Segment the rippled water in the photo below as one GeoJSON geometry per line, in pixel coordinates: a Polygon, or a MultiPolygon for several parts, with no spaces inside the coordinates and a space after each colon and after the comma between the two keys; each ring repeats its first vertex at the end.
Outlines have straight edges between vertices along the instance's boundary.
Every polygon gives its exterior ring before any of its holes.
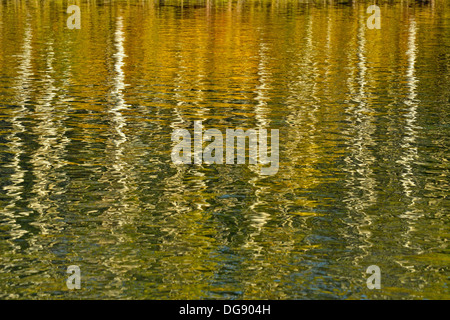
{"type": "Polygon", "coordinates": [[[437,0],[421,5],[413,1],[381,3],[381,30],[366,28],[367,4],[329,3],[325,1],[220,1],[81,1],[81,30],[67,28],[67,1],[1,1],[0,14],[0,298],[50,298],[191,299],[216,298],[263,299],[449,299],[449,207],[450,2],[437,0]],[[204,128],[280,129],[280,166],[277,175],[263,176],[255,165],[174,165],[171,159],[171,133],[178,128],[192,129],[195,120],[202,120],[204,128]],[[81,267],[81,290],[69,291],[66,286],[68,265],[81,267]],[[368,290],[366,268],[372,264],[381,267],[381,290],[368,290]]]}

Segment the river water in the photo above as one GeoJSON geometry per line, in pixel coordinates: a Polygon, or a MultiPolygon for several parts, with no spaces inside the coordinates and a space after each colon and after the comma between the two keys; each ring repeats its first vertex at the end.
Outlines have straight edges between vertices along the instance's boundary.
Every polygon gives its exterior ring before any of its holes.
{"type": "Polygon", "coordinates": [[[413,1],[381,1],[381,29],[368,29],[366,8],[373,2],[323,1],[132,1],[1,1],[0,14],[0,299],[443,299],[449,299],[449,214],[450,2],[441,0],[420,4],[413,1]],[[193,130],[193,122],[199,120],[205,129],[279,129],[279,172],[263,176],[257,164],[175,164],[171,158],[174,129],[193,130]],[[69,265],[80,266],[82,289],[69,291],[66,285],[69,265]],[[81,9],[81,29],[67,28],[67,6],[76,3],[81,9]],[[381,270],[381,289],[368,289],[366,269],[373,264],[381,270]]]}

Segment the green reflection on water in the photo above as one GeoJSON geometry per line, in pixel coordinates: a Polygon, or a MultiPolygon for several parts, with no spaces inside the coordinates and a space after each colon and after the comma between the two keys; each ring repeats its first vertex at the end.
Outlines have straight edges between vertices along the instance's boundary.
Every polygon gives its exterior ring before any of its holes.
{"type": "Polygon", "coordinates": [[[4,0],[0,7],[0,298],[78,298],[191,299],[214,298],[272,299],[448,299],[449,252],[448,247],[449,170],[450,8],[448,2],[436,0],[424,5],[409,1],[382,4],[382,30],[366,29],[367,2],[348,4],[329,1],[277,1],[149,1],[81,1],[81,30],[66,29],[68,1],[29,2],[4,0]],[[259,176],[259,167],[248,165],[173,165],[171,133],[178,128],[192,129],[194,120],[202,120],[205,128],[280,129],[280,168],[276,176],[259,176]],[[65,286],[67,266],[75,264],[81,267],[83,289],[71,293],[65,286]],[[366,268],[374,263],[382,270],[382,290],[366,289],[366,268]]]}

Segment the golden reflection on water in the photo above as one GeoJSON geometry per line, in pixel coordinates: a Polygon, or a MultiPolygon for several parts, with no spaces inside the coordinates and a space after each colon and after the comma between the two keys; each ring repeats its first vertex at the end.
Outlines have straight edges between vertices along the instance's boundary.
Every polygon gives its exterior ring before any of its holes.
{"type": "Polygon", "coordinates": [[[448,52],[450,45],[449,4],[441,0],[425,5],[399,2],[382,6],[382,30],[366,29],[366,5],[305,1],[237,1],[150,1],[80,2],[82,21],[80,30],[66,29],[66,1],[39,2],[9,1],[0,4],[0,102],[0,186],[0,297],[7,298],[246,298],[250,299],[347,298],[448,298],[448,135],[447,112],[449,104],[450,80],[448,52]],[[204,128],[280,129],[280,168],[275,176],[261,176],[257,165],[176,165],[171,162],[171,133],[180,127],[192,131],[195,120],[201,120],[204,128]],[[81,291],[72,293],[65,288],[65,269],[72,264],[79,265],[83,275],[81,291]],[[367,265],[380,265],[383,275],[382,291],[370,291],[365,287],[367,265]]]}

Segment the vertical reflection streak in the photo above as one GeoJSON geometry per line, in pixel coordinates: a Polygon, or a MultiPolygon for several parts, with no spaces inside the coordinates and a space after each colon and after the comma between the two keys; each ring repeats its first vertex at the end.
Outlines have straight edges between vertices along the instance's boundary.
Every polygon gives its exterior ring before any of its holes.
{"type": "MultiPolygon", "coordinates": [[[[108,143],[112,156],[111,163],[111,167],[105,174],[107,175],[103,179],[107,180],[111,185],[112,189],[110,195],[111,199],[105,199],[106,201],[111,200],[114,202],[103,214],[103,225],[114,237],[116,241],[114,244],[117,250],[121,250],[121,243],[125,243],[129,241],[129,235],[122,230],[128,225],[132,225],[132,221],[134,216],[130,214],[139,211],[135,204],[127,195],[131,193],[132,175],[125,159],[125,149],[127,145],[128,138],[124,130],[127,123],[122,111],[128,109],[123,92],[126,89],[124,68],[125,64],[124,58],[127,57],[124,46],[125,40],[124,24],[122,16],[118,16],[115,23],[114,34],[113,75],[113,86],[110,92],[112,108],[108,111],[111,115],[111,124],[113,127],[113,134],[110,135],[108,143]]],[[[134,267],[123,264],[123,261],[118,261],[116,256],[108,256],[103,262],[104,266],[114,275],[114,279],[108,284],[110,294],[119,295],[126,289],[123,284],[126,278],[124,274],[134,267]]]]}
{"type": "Polygon", "coordinates": [[[401,146],[406,151],[399,162],[404,166],[404,171],[401,175],[401,180],[404,191],[407,197],[412,199],[413,205],[416,200],[412,195],[412,190],[416,185],[413,180],[413,175],[411,163],[417,158],[416,135],[417,137],[416,125],[417,111],[416,90],[418,81],[415,75],[415,64],[417,52],[416,35],[416,23],[414,19],[411,20],[409,29],[408,48],[406,55],[408,59],[408,67],[406,73],[408,92],[407,98],[404,103],[407,105],[407,112],[405,116],[405,135],[401,146]]]}
{"type": "MultiPolygon", "coordinates": [[[[287,137],[285,144],[286,153],[286,157],[290,159],[291,163],[288,167],[292,170],[302,163],[303,169],[299,172],[286,172],[286,178],[292,181],[294,189],[313,189],[319,181],[318,172],[313,169],[314,165],[317,161],[317,142],[316,144],[317,130],[316,125],[318,121],[316,114],[319,109],[319,100],[317,97],[317,91],[313,77],[317,78],[318,71],[315,65],[314,58],[313,33],[313,15],[310,15],[307,21],[305,33],[305,44],[295,44],[292,54],[293,58],[293,66],[289,66],[288,75],[292,78],[288,83],[287,109],[290,111],[286,119],[288,129],[286,133],[287,137]],[[297,49],[304,47],[304,52],[297,49]],[[292,177],[300,177],[297,179],[292,179],[292,177]]],[[[312,202],[304,198],[301,204],[307,204],[311,206],[312,202]]]]}
{"type": "MultiPolygon", "coordinates": [[[[123,151],[120,147],[124,142],[128,139],[122,129],[126,124],[125,120],[121,112],[121,110],[126,108],[124,97],[122,92],[125,88],[125,82],[124,84],[125,77],[123,69],[124,65],[124,57],[126,57],[124,47],[124,43],[123,20],[121,16],[117,18],[115,37],[114,37],[116,52],[114,55],[115,61],[114,68],[115,74],[114,83],[114,87],[112,91],[113,98],[115,99],[115,103],[111,111],[115,125],[115,129],[117,134],[120,138],[114,141],[117,150],[116,159],[123,155],[123,151]]],[[[120,164],[116,169],[121,170],[120,164]]]]}
{"type": "Polygon", "coordinates": [[[127,140],[127,137],[123,130],[126,125],[126,121],[122,113],[122,110],[127,108],[124,98],[123,90],[125,90],[125,75],[123,69],[125,65],[124,59],[126,56],[124,46],[125,38],[123,28],[123,16],[118,16],[116,23],[116,27],[114,40],[116,52],[113,56],[115,58],[114,69],[115,73],[114,82],[114,86],[112,91],[112,95],[115,102],[111,110],[113,117],[114,128],[119,139],[114,138],[115,149],[114,161],[112,166],[116,174],[121,177],[118,182],[121,187],[120,193],[123,198],[129,189],[128,184],[128,174],[124,160],[124,144],[127,140]]]}
{"type": "MultiPolygon", "coordinates": [[[[255,89],[256,97],[254,98],[257,102],[255,109],[255,116],[259,133],[261,129],[267,129],[270,135],[270,129],[268,128],[270,124],[267,118],[268,111],[267,102],[269,98],[266,91],[270,89],[270,72],[267,67],[268,59],[267,55],[268,47],[260,37],[259,43],[257,72],[258,78],[258,84],[255,89]]],[[[270,217],[269,213],[265,212],[264,208],[267,208],[268,203],[264,200],[270,193],[269,187],[259,183],[261,177],[259,176],[260,168],[255,168],[257,175],[253,178],[249,180],[249,184],[253,186],[255,199],[250,206],[251,214],[251,224],[255,231],[249,234],[249,238],[244,247],[252,248],[252,251],[259,255],[264,248],[253,239],[260,233],[270,217]]]]}
{"type": "MultiPolygon", "coordinates": [[[[118,192],[121,201],[118,201],[121,207],[120,211],[124,211],[130,205],[130,201],[125,201],[126,194],[129,190],[129,175],[124,158],[124,143],[128,140],[126,135],[123,130],[126,125],[126,120],[121,111],[127,108],[124,97],[123,91],[126,87],[125,82],[125,75],[123,69],[125,65],[124,58],[126,57],[124,47],[125,38],[123,28],[123,19],[120,15],[116,20],[114,35],[114,45],[115,53],[113,54],[114,62],[113,69],[114,71],[113,86],[110,93],[112,107],[109,112],[112,115],[111,122],[114,132],[110,137],[108,144],[110,145],[112,155],[111,164],[111,170],[108,170],[106,179],[110,182],[114,189],[113,192],[118,192]]],[[[120,220],[116,212],[110,212],[112,220],[118,220],[118,225],[123,225],[131,217],[127,217],[123,214],[120,215],[120,220]]],[[[105,223],[111,223],[110,218],[106,218],[105,223]]],[[[107,211],[113,210],[118,207],[112,206],[107,211]]],[[[113,201],[117,202],[117,198],[113,201]]]]}
{"type": "MultiPolygon", "coordinates": [[[[409,248],[413,247],[411,240],[411,232],[415,230],[415,220],[419,218],[420,214],[415,207],[418,198],[414,196],[414,190],[418,189],[413,177],[415,177],[411,163],[415,162],[418,156],[417,141],[417,129],[420,128],[416,125],[417,119],[417,108],[418,104],[416,91],[418,80],[416,76],[415,66],[417,57],[417,40],[416,42],[417,26],[414,17],[412,17],[409,25],[408,48],[406,54],[408,65],[406,72],[406,78],[408,90],[408,94],[404,102],[407,107],[407,111],[405,115],[405,133],[400,147],[404,150],[400,160],[397,161],[404,167],[399,178],[401,182],[405,196],[410,200],[406,212],[399,217],[405,218],[409,225],[407,230],[403,236],[405,239],[404,247],[409,248]]],[[[407,266],[399,262],[404,267],[414,272],[414,266],[407,266]]],[[[423,250],[419,249],[419,253],[423,250]]]]}
{"type": "MultiPolygon", "coordinates": [[[[16,218],[23,215],[29,215],[25,212],[15,213],[16,207],[16,203],[24,199],[23,190],[24,178],[26,170],[21,167],[21,159],[24,154],[25,143],[19,135],[27,131],[22,120],[29,112],[26,106],[27,101],[30,96],[32,77],[32,31],[31,22],[27,21],[25,28],[24,39],[22,47],[22,52],[19,57],[19,68],[15,89],[17,93],[16,99],[18,108],[14,108],[11,119],[12,127],[12,132],[7,138],[9,145],[10,152],[14,155],[11,163],[5,166],[14,170],[10,177],[12,184],[4,187],[7,196],[10,200],[8,205],[2,210],[2,214],[6,215],[12,228],[12,239],[16,239],[21,237],[28,231],[21,229],[20,225],[16,222],[16,218]]],[[[21,248],[11,242],[11,245],[16,249],[21,248]]]]}
{"type": "Polygon", "coordinates": [[[366,27],[364,23],[360,21],[357,36],[357,64],[358,74],[357,76],[358,90],[350,90],[354,98],[356,106],[347,108],[348,122],[352,124],[352,128],[345,134],[352,137],[352,141],[350,144],[350,153],[344,160],[347,164],[347,169],[348,177],[346,181],[347,196],[344,201],[348,211],[354,221],[348,223],[357,230],[357,233],[361,236],[361,240],[364,244],[358,246],[358,249],[362,250],[365,254],[354,257],[354,264],[358,264],[358,260],[369,254],[368,248],[374,245],[370,242],[371,232],[368,227],[373,223],[371,218],[366,212],[367,208],[376,203],[375,184],[375,180],[373,176],[373,171],[371,167],[375,159],[371,153],[370,148],[374,143],[372,136],[375,130],[373,122],[373,112],[368,105],[368,95],[366,91],[367,79],[366,39],[365,34],[366,27]]]}
{"type": "MultiPolygon", "coordinates": [[[[30,207],[38,212],[41,219],[47,212],[49,205],[46,201],[50,193],[50,183],[49,176],[52,171],[54,163],[57,161],[52,154],[52,150],[56,142],[55,139],[57,135],[56,125],[52,118],[55,114],[55,109],[52,103],[56,94],[56,89],[54,85],[54,74],[53,65],[54,57],[53,46],[51,41],[47,44],[48,48],[46,54],[46,71],[44,75],[45,79],[42,86],[45,90],[42,99],[36,104],[35,111],[36,117],[38,121],[38,125],[34,129],[40,145],[30,158],[33,165],[33,174],[36,180],[33,184],[32,191],[36,196],[30,199],[30,207]]],[[[47,227],[44,223],[39,223],[42,234],[48,234],[47,227]]]]}

